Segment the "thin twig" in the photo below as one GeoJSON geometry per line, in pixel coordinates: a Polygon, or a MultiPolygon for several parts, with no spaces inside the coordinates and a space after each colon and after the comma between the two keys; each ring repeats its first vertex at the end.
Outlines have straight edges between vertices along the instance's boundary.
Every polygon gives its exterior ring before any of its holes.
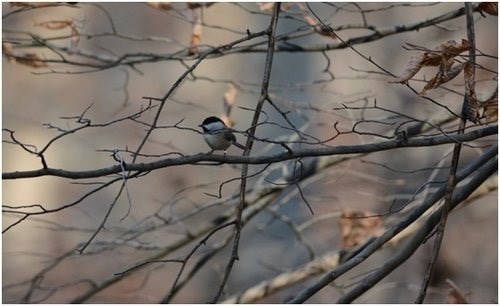
{"type": "MultiPolygon", "coordinates": [[[[278,1],[274,6],[269,27],[266,31],[268,38],[268,51],[266,59],[262,85],[259,101],[255,110],[251,126],[248,133],[251,136],[255,135],[256,128],[258,123],[260,114],[264,103],[268,96],[268,90],[272,67],[275,42],[275,32],[281,5],[278,1]]],[[[242,224],[241,220],[246,200],[246,192],[248,169],[248,164],[242,166],[241,174],[240,197],[240,201],[236,215],[236,220],[235,233],[232,252],[231,256],[226,268],[222,281],[212,302],[216,303],[221,296],[235,261],[239,259],[238,252],[239,242],[242,228],[242,224]]],[[[243,154],[244,158],[250,154],[254,142],[253,137],[248,137],[243,154]]]]}

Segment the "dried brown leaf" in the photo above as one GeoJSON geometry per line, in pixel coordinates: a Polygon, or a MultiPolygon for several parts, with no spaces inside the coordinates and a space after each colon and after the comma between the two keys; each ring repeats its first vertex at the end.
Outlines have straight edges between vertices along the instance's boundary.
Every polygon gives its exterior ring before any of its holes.
{"type": "Polygon", "coordinates": [[[199,2],[187,2],[187,8],[190,9],[196,9],[202,7],[203,4],[199,2]]]}
{"type": "Polygon", "coordinates": [[[316,19],[308,14],[307,15],[305,12],[303,17],[307,24],[314,28],[318,27],[319,25],[319,24],[316,19]]]}
{"type": "MultiPolygon", "coordinates": [[[[463,52],[470,49],[470,45],[468,41],[464,39],[459,43],[453,40],[448,41],[442,44],[433,50],[428,50],[411,57],[402,74],[389,82],[392,83],[400,83],[410,80],[422,67],[429,66],[440,66],[440,72],[437,73],[435,78],[429,82],[422,92],[424,92],[431,88],[435,88],[444,82],[440,82],[440,73],[445,76],[449,74],[448,78],[452,76],[456,72],[455,77],[460,71],[452,70],[453,58],[463,52]]],[[[408,44],[408,45],[412,46],[414,45],[408,44]]]]}
{"type": "Polygon", "coordinates": [[[484,12],[491,15],[497,16],[498,14],[498,3],[496,2],[481,2],[476,9],[479,12],[484,16],[483,12],[484,12]]]}
{"type": "Polygon", "coordinates": [[[480,107],[479,102],[477,99],[475,91],[475,77],[474,68],[471,64],[467,62],[464,69],[465,89],[465,94],[467,98],[468,104],[465,106],[467,107],[466,118],[474,123],[478,123],[479,121],[480,115],[479,111],[480,107]]]}
{"type": "Polygon", "coordinates": [[[373,214],[373,213],[366,211],[345,210],[342,215],[339,221],[340,228],[342,239],[342,248],[345,249],[364,243],[370,238],[374,236],[378,236],[382,234],[384,230],[384,223],[382,218],[373,214]]]}
{"type": "Polygon", "coordinates": [[[229,117],[231,112],[232,106],[236,103],[236,99],[238,92],[237,88],[232,84],[230,84],[228,89],[225,93],[223,99],[223,104],[224,114],[228,117],[229,117]]]}
{"type": "Polygon", "coordinates": [[[467,63],[465,62],[461,63],[456,63],[454,64],[446,71],[445,72],[447,80],[448,81],[449,81],[455,78],[459,73],[463,71],[467,63]]]}
{"type": "Polygon", "coordinates": [[[14,53],[14,50],[12,48],[12,44],[10,42],[4,41],[2,43],[2,52],[8,56],[9,55],[14,53]]]}
{"type": "Polygon", "coordinates": [[[422,61],[422,66],[429,66],[434,67],[432,66],[437,66],[441,65],[445,57],[444,57],[437,53],[431,53],[425,52],[422,61]]]}
{"type": "Polygon", "coordinates": [[[147,4],[152,7],[156,8],[157,9],[168,11],[174,8],[173,7],[169,2],[148,2],[147,4]]]}
{"type": "Polygon", "coordinates": [[[434,78],[429,81],[420,93],[420,95],[424,95],[428,90],[436,88],[442,84],[448,82],[456,77],[465,67],[466,63],[459,63],[453,65],[453,60],[451,59],[452,66],[446,65],[440,65],[440,69],[434,78]]]}
{"type": "Polygon", "coordinates": [[[481,117],[486,119],[486,123],[496,122],[498,119],[498,87],[497,87],[493,94],[487,100],[482,103],[481,104],[483,108],[483,113],[481,117]]]}
{"type": "Polygon", "coordinates": [[[437,75],[427,83],[418,95],[423,96],[427,93],[428,90],[436,88],[441,84],[440,79],[441,78],[437,75]]]}
{"type": "Polygon", "coordinates": [[[58,30],[63,29],[68,27],[72,27],[71,28],[75,27],[72,20],[67,19],[65,20],[55,20],[38,23],[35,23],[35,26],[38,26],[43,27],[47,29],[54,30],[58,30]]]}
{"type": "Polygon", "coordinates": [[[202,7],[208,7],[216,3],[212,2],[187,2],[187,8],[190,9],[196,9],[202,7]]]}
{"type": "Polygon", "coordinates": [[[34,53],[25,53],[24,55],[18,56],[15,57],[15,62],[21,64],[35,68],[39,68],[46,67],[48,66],[46,62],[41,59],[34,53]]]}
{"type": "Polygon", "coordinates": [[[297,7],[301,10],[303,17],[307,24],[311,26],[314,30],[314,31],[323,36],[326,36],[332,38],[337,39],[337,37],[334,32],[330,29],[326,27],[323,26],[317,19],[310,15],[308,9],[301,3],[296,3],[297,7]]]}
{"type": "Polygon", "coordinates": [[[489,103],[483,106],[484,108],[482,117],[486,119],[486,123],[490,123],[498,121],[498,101],[495,101],[495,103],[489,103]]]}
{"type": "Polygon", "coordinates": [[[467,51],[471,48],[470,44],[467,39],[462,39],[460,43],[455,42],[457,41],[451,40],[446,42],[439,46],[438,51],[441,51],[443,56],[447,57],[453,57],[465,51],[467,51]]]}
{"type": "Polygon", "coordinates": [[[193,25],[191,38],[190,43],[189,51],[189,55],[195,55],[199,53],[199,52],[198,48],[201,42],[202,35],[202,31],[203,27],[202,27],[201,23],[198,22],[193,25]]]}
{"type": "Polygon", "coordinates": [[[391,81],[389,82],[392,83],[401,83],[409,80],[410,79],[422,68],[424,59],[425,59],[426,55],[425,53],[421,53],[414,56],[412,56],[406,65],[402,74],[398,77],[391,81]]]}
{"type": "Polygon", "coordinates": [[[5,56],[10,63],[14,63],[16,62],[14,57],[13,56],[14,50],[13,52],[12,44],[8,42],[3,42],[2,45],[2,51],[5,56]]]}

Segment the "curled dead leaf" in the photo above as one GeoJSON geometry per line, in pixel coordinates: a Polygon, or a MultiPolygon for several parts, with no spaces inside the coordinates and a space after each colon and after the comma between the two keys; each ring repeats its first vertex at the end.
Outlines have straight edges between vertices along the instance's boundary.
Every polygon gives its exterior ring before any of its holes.
{"type": "Polygon", "coordinates": [[[495,91],[493,93],[487,100],[482,103],[481,104],[483,108],[483,113],[481,117],[485,119],[487,124],[488,123],[497,122],[498,118],[498,86],[495,91]]]}
{"type": "Polygon", "coordinates": [[[470,44],[467,39],[462,39],[460,43],[458,43],[454,40],[450,40],[439,46],[439,50],[443,52],[443,56],[449,57],[453,57],[465,51],[467,51],[471,48],[470,44]]]}
{"type": "Polygon", "coordinates": [[[438,72],[434,78],[427,83],[419,94],[423,96],[428,90],[436,88],[442,84],[448,82],[456,77],[465,67],[466,63],[460,63],[452,64],[451,68],[446,67],[442,67],[438,72]]]}
{"type": "Polygon", "coordinates": [[[480,107],[479,102],[477,99],[475,91],[475,77],[474,68],[471,64],[467,62],[464,69],[465,90],[465,94],[467,98],[466,113],[466,118],[474,123],[479,123],[480,115],[479,111],[480,107]]]}
{"type": "Polygon", "coordinates": [[[212,2],[187,2],[187,8],[190,9],[196,9],[202,7],[208,7],[216,3],[212,2]]]}
{"type": "Polygon", "coordinates": [[[14,50],[13,52],[12,44],[8,42],[3,42],[2,45],[2,51],[3,53],[6,57],[10,64],[11,63],[15,63],[16,61],[14,57],[13,56],[14,50]]]}
{"type": "Polygon", "coordinates": [[[48,67],[48,64],[44,61],[38,57],[39,56],[34,53],[29,52],[31,53],[26,53],[20,56],[19,55],[15,57],[15,63],[17,63],[36,68],[48,67]]]}
{"type": "Polygon", "coordinates": [[[492,15],[497,16],[498,14],[498,3],[496,2],[482,2],[477,6],[476,11],[480,12],[482,16],[484,16],[483,12],[492,15]]]}
{"type": "Polygon", "coordinates": [[[37,23],[35,23],[35,26],[38,26],[43,27],[47,29],[54,30],[58,30],[63,29],[67,27],[74,27],[74,24],[72,20],[67,19],[65,20],[55,20],[37,23]]]}
{"type": "Polygon", "coordinates": [[[311,26],[314,30],[314,31],[323,36],[326,36],[332,38],[337,39],[337,37],[335,33],[329,28],[322,25],[317,19],[310,15],[308,9],[301,3],[297,3],[298,8],[301,10],[303,17],[307,24],[311,26]]]}
{"type": "Polygon", "coordinates": [[[410,59],[406,65],[402,74],[398,77],[389,82],[391,83],[401,83],[409,80],[410,79],[422,68],[423,64],[426,54],[424,53],[420,53],[410,58],[410,59]]]}
{"type": "Polygon", "coordinates": [[[147,4],[152,7],[158,9],[168,11],[174,8],[173,7],[169,2],[148,2],[147,4]]]}
{"type": "Polygon", "coordinates": [[[187,2],[187,8],[190,9],[195,9],[199,8],[203,6],[203,3],[197,2],[187,2]]]}
{"type": "Polygon", "coordinates": [[[482,117],[486,119],[486,123],[498,122],[498,101],[495,101],[495,103],[489,103],[484,105],[483,108],[484,106],[482,117]]]}
{"type": "Polygon", "coordinates": [[[230,84],[228,89],[225,93],[223,99],[223,105],[224,113],[228,118],[230,115],[232,107],[235,103],[238,92],[237,88],[232,84],[230,84]]]}
{"type": "MultiPolygon", "coordinates": [[[[408,81],[419,72],[422,67],[431,66],[439,66],[439,69],[435,76],[428,82],[419,95],[424,95],[428,90],[436,88],[440,85],[449,81],[456,77],[464,68],[465,64],[454,64],[454,58],[461,53],[470,49],[470,44],[467,39],[462,39],[460,43],[453,40],[443,43],[433,50],[426,50],[410,58],[409,62],[406,65],[402,74],[388,82],[393,83],[402,83],[408,81]]],[[[413,45],[409,44],[409,46],[414,47],[413,45]]]]}
{"type": "Polygon", "coordinates": [[[39,58],[37,54],[31,52],[20,54],[15,54],[11,43],[3,42],[2,45],[2,49],[3,53],[6,57],[10,63],[15,64],[17,63],[29,66],[35,68],[47,67],[48,66],[46,62],[39,58]]]}
{"type": "Polygon", "coordinates": [[[201,23],[198,23],[198,22],[193,25],[191,37],[190,41],[190,45],[188,54],[191,55],[195,55],[199,53],[199,52],[198,48],[201,42],[202,32],[202,28],[203,30],[201,23]]]}

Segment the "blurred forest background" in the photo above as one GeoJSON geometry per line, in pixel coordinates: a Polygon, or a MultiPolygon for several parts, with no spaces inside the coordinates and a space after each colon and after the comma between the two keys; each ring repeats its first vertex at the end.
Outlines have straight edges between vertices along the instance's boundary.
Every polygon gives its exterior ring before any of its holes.
{"type": "MultiPolygon", "coordinates": [[[[272,102],[264,101],[250,156],[265,157],[285,151],[359,145],[417,137],[430,138],[457,131],[464,97],[464,73],[421,93],[443,66],[422,67],[410,80],[398,80],[414,57],[433,49],[440,56],[439,46],[468,39],[464,3],[282,3],[277,23],[272,65],[265,61],[269,58],[267,34],[256,35],[270,28],[274,3],[126,3],[26,4],[2,3],[3,197],[3,303],[159,303],[203,303],[212,301],[220,288],[233,251],[235,226],[229,223],[243,209],[238,255],[217,302],[282,303],[291,300],[330,270],[343,266],[342,257],[399,223],[448,181],[454,143],[373,151],[367,154],[346,152],[249,165],[245,209],[239,203],[242,163],[217,163],[209,158],[196,163],[132,172],[124,185],[124,173],[76,179],[52,175],[33,175],[15,179],[15,172],[49,168],[80,172],[117,166],[122,158],[125,163],[146,163],[209,152],[198,127],[204,118],[214,115],[230,119],[239,142],[244,144],[263,88],[272,102]],[[266,66],[270,69],[269,87],[262,83],[266,66]],[[268,286],[269,291],[255,295],[259,283],[268,286]],[[242,43],[214,51],[217,47],[242,39],[242,43]],[[412,134],[408,128],[417,126],[420,132],[412,134]]],[[[443,243],[424,302],[460,301],[458,295],[473,303],[498,303],[498,233],[496,172],[481,186],[481,190],[449,213],[443,243]]],[[[407,260],[353,301],[359,303],[412,303],[419,293],[434,246],[430,235],[407,260]]],[[[478,101],[493,101],[497,94],[498,19],[489,9],[478,9],[475,3],[473,15],[476,51],[475,92],[478,101]]],[[[383,245],[361,263],[306,300],[312,303],[332,303],[339,300],[405,247],[421,223],[413,222],[406,234],[383,245]]],[[[496,133],[488,137],[477,137],[463,145],[458,170],[465,168],[497,143],[496,133]]],[[[485,106],[480,120],[468,123],[465,133],[496,125],[496,114],[485,106]]],[[[468,47],[451,56],[454,64],[467,62],[468,47]]],[[[239,148],[229,148],[228,157],[243,154],[239,148]]],[[[429,209],[436,210],[441,201],[429,209]]]]}

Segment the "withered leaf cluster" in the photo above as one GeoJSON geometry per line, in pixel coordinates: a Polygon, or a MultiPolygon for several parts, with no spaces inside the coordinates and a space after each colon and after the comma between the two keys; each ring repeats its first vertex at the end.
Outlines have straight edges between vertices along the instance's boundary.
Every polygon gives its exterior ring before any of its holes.
{"type": "Polygon", "coordinates": [[[7,42],[2,42],[2,51],[5,56],[10,63],[16,63],[28,66],[34,68],[48,67],[47,63],[34,52],[24,52],[20,53],[13,50],[11,43],[7,42]]]}
{"type": "Polygon", "coordinates": [[[490,15],[497,16],[498,14],[498,3],[496,2],[482,2],[477,6],[476,11],[478,11],[481,15],[485,16],[484,13],[486,13],[490,15]]]}
{"type": "MultiPolygon", "coordinates": [[[[412,57],[407,64],[402,74],[390,82],[395,83],[402,83],[408,81],[419,72],[421,68],[429,66],[435,67],[438,66],[439,68],[435,76],[429,81],[427,83],[420,93],[420,95],[424,95],[428,90],[436,88],[440,85],[453,79],[465,68],[466,62],[456,62],[455,59],[461,53],[470,49],[470,44],[465,38],[459,43],[453,40],[447,41],[436,48],[432,50],[426,50],[412,57]]],[[[411,48],[416,46],[408,44],[411,48]]]]}
{"type": "MultiPolygon", "coordinates": [[[[215,3],[208,2],[204,3],[196,2],[186,2],[186,8],[193,11],[192,29],[190,39],[190,43],[188,51],[189,55],[199,55],[199,45],[201,44],[203,28],[201,16],[201,13],[196,11],[196,10],[213,5],[215,3]]],[[[172,4],[168,2],[149,2],[148,5],[157,9],[168,11],[175,9],[172,4]]]]}
{"type": "Polygon", "coordinates": [[[235,105],[238,92],[238,90],[233,84],[229,84],[228,90],[225,93],[223,97],[223,113],[221,116],[221,118],[225,123],[228,127],[230,127],[234,126],[234,122],[230,117],[231,112],[233,105],[235,105]]]}
{"type": "MultiPolygon", "coordinates": [[[[2,44],[2,51],[10,63],[16,63],[28,66],[34,68],[43,68],[48,67],[47,61],[34,52],[16,52],[12,44],[5,40],[2,44]]],[[[36,23],[33,25],[50,30],[59,30],[70,29],[69,42],[69,50],[75,50],[80,40],[80,35],[76,21],[69,19],[65,19],[61,20],[53,20],[36,23]]],[[[43,40],[33,37],[34,39],[38,39],[38,43],[43,44],[43,40]]],[[[37,4],[30,3],[30,8],[37,4]]],[[[39,5],[34,7],[40,7],[39,5]]]]}
{"type": "MultiPolygon", "coordinates": [[[[401,75],[390,81],[392,83],[403,83],[408,81],[420,71],[424,67],[439,67],[434,77],[428,81],[419,94],[423,96],[430,90],[438,87],[452,80],[463,71],[464,73],[464,80],[465,94],[467,98],[467,119],[475,123],[480,123],[481,119],[485,119],[486,123],[497,121],[497,114],[498,102],[497,93],[498,89],[485,101],[479,101],[476,94],[474,68],[467,60],[459,61],[460,53],[470,50],[471,46],[468,40],[462,39],[460,43],[453,40],[448,41],[431,50],[425,49],[410,59],[401,75]]],[[[419,47],[408,44],[411,48],[423,49],[419,47]]]]}

